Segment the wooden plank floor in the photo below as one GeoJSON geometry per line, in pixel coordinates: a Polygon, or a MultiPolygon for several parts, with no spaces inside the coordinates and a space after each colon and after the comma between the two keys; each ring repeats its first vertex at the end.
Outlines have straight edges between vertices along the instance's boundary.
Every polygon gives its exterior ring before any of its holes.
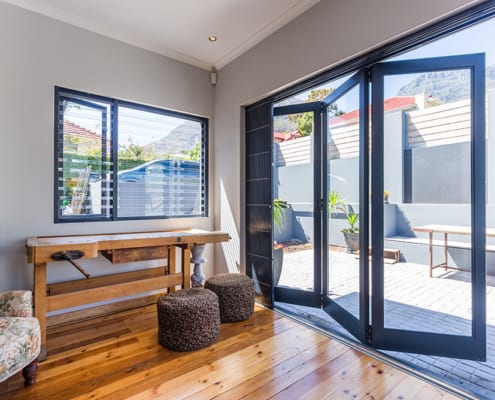
{"type": "Polygon", "coordinates": [[[170,351],[157,344],[156,310],[154,305],[101,318],[50,329],[48,333],[48,359],[40,363],[37,384],[24,389],[20,375],[12,378],[0,387],[0,399],[58,400],[77,399],[263,399],[422,399],[452,399],[456,397],[331,339],[270,310],[258,308],[249,320],[237,323],[222,324],[221,336],[215,344],[199,351],[184,353],[170,351]]]}

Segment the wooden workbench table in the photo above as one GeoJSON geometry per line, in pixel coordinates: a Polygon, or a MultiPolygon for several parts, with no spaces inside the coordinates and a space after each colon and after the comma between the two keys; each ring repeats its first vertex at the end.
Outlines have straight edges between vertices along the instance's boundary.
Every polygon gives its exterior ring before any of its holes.
{"type": "Polygon", "coordinates": [[[28,263],[34,264],[34,312],[40,323],[42,339],[40,360],[46,359],[46,316],[48,312],[65,309],[73,307],[166,288],[172,292],[176,286],[191,287],[190,264],[195,262],[195,272],[192,277],[194,287],[200,284],[203,278],[201,272],[202,252],[206,244],[228,241],[231,237],[225,232],[213,232],[198,230],[184,230],[182,231],[169,231],[89,235],[41,237],[30,237],[27,241],[27,251],[28,263]],[[94,258],[100,254],[115,264],[147,260],[168,259],[168,266],[129,272],[119,272],[109,275],[92,277],[76,263],[77,259],[94,258]],[[47,263],[65,258],[74,258],[70,261],[88,278],[53,284],[47,284],[47,263]],[[175,252],[178,247],[181,251],[182,270],[177,273],[175,263],[175,252]],[[195,254],[191,260],[191,250],[195,254]]]}

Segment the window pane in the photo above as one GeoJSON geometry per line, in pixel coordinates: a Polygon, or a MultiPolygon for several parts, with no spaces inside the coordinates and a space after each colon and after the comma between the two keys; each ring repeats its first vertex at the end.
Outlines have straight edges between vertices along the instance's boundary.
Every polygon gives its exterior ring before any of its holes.
{"type": "Polygon", "coordinates": [[[149,111],[126,106],[119,106],[118,113],[118,217],[170,216],[196,216],[204,214],[205,173],[202,167],[203,149],[202,137],[203,122],[190,120],[156,111],[149,111]]]}
{"type": "Polygon", "coordinates": [[[313,191],[314,175],[313,171],[314,153],[314,112],[309,112],[274,117],[273,147],[274,151],[273,160],[273,187],[274,241],[273,252],[275,285],[309,291],[314,290],[314,219],[313,212],[314,208],[313,191]],[[276,131],[283,126],[288,126],[284,131],[276,131]]]}
{"type": "Polygon", "coordinates": [[[101,182],[105,171],[110,171],[111,165],[107,149],[109,145],[108,128],[108,106],[100,103],[93,103],[77,98],[70,98],[62,96],[59,103],[58,126],[58,142],[57,173],[58,215],[61,219],[87,215],[109,215],[111,202],[107,194],[109,190],[109,184],[101,182]]]}
{"type": "Polygon", "coordinates": [[[466,271],[471,269],[471,123],[473,111],[471,105],[471,81],[470,70],[456,70],[434,71],[416,74],[400,74],[384,77],[385,92],[392,95],[384,102],[384,182],[387,199],[384,203],[384,242],[386,248],[399,250],[405,263],[384,266],[385,308],[384,322],[386,328],[470,336],[472,332],[472,308],[471,275],[466,271]]]}

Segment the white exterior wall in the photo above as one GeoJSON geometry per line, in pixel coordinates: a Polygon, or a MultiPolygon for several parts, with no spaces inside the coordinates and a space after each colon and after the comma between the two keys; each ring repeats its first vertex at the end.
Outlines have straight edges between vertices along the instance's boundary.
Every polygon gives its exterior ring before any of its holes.
{"type": "MultiPolygon", "coordinates": [[[[213,118],[213,104],[214,88],[209,84],[209,72],[104,37],[7,4],[0,1],[0,165],[1,183],[0,210],[0,289],[32,289],[33,268],[26,263],[25,238],[32,236],[158,230],[190,227],[213,229],[213,217],[192,219],[54,224],[53,208],[54,194],[54,85],[213,118]]],[[[48,267],[50,281],[83,277],[74,268],[64,262],[48,267]]],[[[124,265],[115,266],[101,265],[87,261],[84,265],[94,274],[126,269],[124,265]]],[[[205,255],[210,261],[204,270],[210,275],[213,270],[213,250],[211,246],[205,255]]],[[[210,188],[210,204],[214,205],[214,187],[210,188]]],[[[210,172],[214,167],[214,158],[210,159],[210,172]]],[[[211,128],[210,145],[214,142],[211,128]]]]}
{"type": "MultiPolygon", "coordinates": [[[[221,187],[225,188],[224,197],[217,196],[215,206],[215,227],[225,229],[230,226],[233,234],[241,234],[240,244],[243,244],[243,180],[244,151],[243,142],[242,107],[316,73],[380,46],[430,23],[478,2],[463,0],[419,0],[412,2],[389,0],[362,1],[356,0],[338,1],[321,0],[318,4],[219,71],[215,99],[215,119],[216,145],[214,155],[215,161],[215,191],[219,194],[221,187]],[[226,207],[231,208],[233,224],[222,218],[226,207]]],[[[219,251],[215,253],[215,270],[223,273],[232,262],[230,254],[219,251]]],[[[244,271],[244,260],[235,260],[244,271]]],[[[242,254],[242,249],[233,253],[242,254]]]]}

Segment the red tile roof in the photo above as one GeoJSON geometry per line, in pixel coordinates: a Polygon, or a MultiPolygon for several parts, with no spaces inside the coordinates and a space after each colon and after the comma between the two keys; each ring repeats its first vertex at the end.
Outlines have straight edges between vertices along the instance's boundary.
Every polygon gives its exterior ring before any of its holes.
{"type": "MultiPolygon", "coordinates": [[[[416,101],[415,96],[397,96],[384,100],[384,110],[385,112],[402,109],[409,108],[416,105],[416,101]]],[[[358,109],[337,117],[330,120],[330,124],[332,125],[344,122],[348,122],[359,118],[359,109],[358,109]]]]}
{"type": "Polygon", "coordinates": [[[405,108],[412,106],[416,104],[416,101],[415,96],[397,96],[385,100],[384,103],[384,112],[388,111],[405,108]]]}
{"type": "MultiPolygon", "coordinates": [[[[416,100],[415,96],[396,96],[391,98],[384,100],[384,112],[414,108],[416,105],[416,100]]],[[[338,124],[346,122],[348,123],[359,118],[359,114],[360,110],[358,109],[336,117],[329,120],[329,124],[332,125],[338,124]]],[[[301,136],[296,130],[291,132],[273,132],[273,140],[276,142],[282,142],[294,139],[301,136]]],[[[371,104],[370,109],[371,111],[371,104]]]]}
{"type": "Polygon", "coordinates": [[[297,137],[302,136],[297,132],[299,131],[292,131],[290,132],[275,132],[273,133],[273,137],[275,142],[281,142],[291,140],[297,137]]]}
{"type": "Polygon", "coordinates": [[[97,133],[86,128],[84,128],[78,125],[73,122],[66,120],[64,120],[63,132],[66,134],[75,136],[88,138],[93,139],[101,139],[101,137],[97,133]]]}

